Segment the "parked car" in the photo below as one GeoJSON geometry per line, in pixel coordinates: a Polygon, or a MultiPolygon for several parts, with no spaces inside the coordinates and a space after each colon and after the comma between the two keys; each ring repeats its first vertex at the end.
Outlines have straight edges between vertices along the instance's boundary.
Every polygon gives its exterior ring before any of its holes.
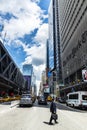
{"type": "Polygon", "coordinates": [[[31,94],[23,94],[20,99],[19,106],[23,106],[25,105],[32,106],[33,104],[33,102],[31,94]]]}
{"type": "Polygon", "coordinates": [[[42,104],[47,105],[47,101],[45,97],[43,96],[39,96],[38,100],[38,104],[42,104]]]}

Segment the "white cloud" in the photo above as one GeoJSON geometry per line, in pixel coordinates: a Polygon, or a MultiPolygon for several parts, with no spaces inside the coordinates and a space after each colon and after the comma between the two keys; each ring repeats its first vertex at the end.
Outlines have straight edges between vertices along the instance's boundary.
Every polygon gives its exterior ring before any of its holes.
{"type": "Polygon", "coordinates": [[[37,46],[35,45],[30,48],[29,49],[27,44],[26,46],[24,45],[23,44],[24,50],[26,52],[27,56],[24,63],[22,64],[31,63],[32,63],[34,67],[34,71],[38,79],[40,80],[40,77],[42,72],[45,68],[46,58],[46,44],[48,36],[48,24],[45,24],[41,25],[37,32],[37,33],[35,37],[34,41],[38,42],[40,45],[41,46],[37,46]]]}
{"type": "Polygon", "coordinates": [[[3,14],[10,13],[16,17],[12,17],[9,21],[7,20],[3,20],[4,24],[4,29],[2,34],[4,35],[4,32],[7,32],[6,39],[10,39],[9,40],[7,43],[8,45],[12,44],[16,47],[18,47],[22,46],[26,55],[25,61],[21,64],[29,63],[32,63],[34,68],[34,72],[37,78],[37,82],[39,82],[42,71],[45,69],[46,53],[46,41],[48,37],[48,24],[44,23],[43,24],[43,19],[47,18],[49,16],[45,15],[44,16],[44,11],[38,6],[37,2],[41,1],[39,0],[0,0],[0,10],[3,14]],[[17,39],[20,37],[22,37],[26,34],[30,34],[36,29],[38,29],[37,33],[35,37],[33,40],[34,43],[38,43],[39,46],[35,45],[33,45],[30,49],[29,44],[27,45],[17,39]],[[14,41],[13,43],[10,41],[14,41]]]}
{"type": "Polygon", "coordinates": [[[40,46],[37,46],[35,45],[30,48],[28,48],[28,45],[23,45],[24,51],[26,52],[27,58],[26,57],[25,62],[29,62],[30,59],[30,63],[32,59],[33,62],[33,59],[37,59],[41,61],[43,60],[43,63],[47,62],[46,61],[46,44],[48,36],[48,24],[44,24],[42,25],[41,25],[39,29],[38,30],[38,31],[34,40],[34,42],[38,42],[40,46]],[[30,58],[31,56],[31,59],[30,58]]]}
{"type": "Polygon", "coordinates": [[[47,39],[48,39],[48,24],[44,23],[45,24],[42,24],[39,28],[36,36],[34,40],[42,44],[45,44],[47,39]]]}
{"type": "Polygon", "coordinates": [[[41,17],[45,18],[43,17],[46,17],[44,15],[44,11],[41,10],[41,9],[36,3],[29,0],[22,0],[24,1],[18,0],[8,0],[4,1],[6,0],[1,0],[0,3],[0,11],[4,14],[8,12],[9,13],[10,13],[16,17],[16,20],[13,16],[9,21],[9,23],[6,19],[4,22],[4,31],[7,32],[8,35],[6,36],[9,36],[10,40],[17,39],[17,37],[21,37],[25,34],[31,33],[31,32],[35,30],[33,29],[39,28],[39,27],[42,23],[41,17]],[[6,4],[7,3],[9,4],[6,4]]]}

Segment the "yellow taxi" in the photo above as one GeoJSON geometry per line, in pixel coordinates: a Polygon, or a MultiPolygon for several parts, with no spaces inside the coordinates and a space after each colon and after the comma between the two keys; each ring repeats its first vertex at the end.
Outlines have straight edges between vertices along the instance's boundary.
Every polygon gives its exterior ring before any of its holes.
{"type": "Polygon", "coordinates": [[[10,101],[14,101],[15,100],[15,96],[10,96],[10,101]]]}
{"type": "Polygon", "coordinates": [[[16,95],[15,98],[15,100],[20,100],[21,96],[20,95],[16,95]]]}
{"type": "Polygon", "coordinates": [[[4,97],[2,98],[2,102],[7,102],[11,100],[9,96],[4,97]]]}
{"type": "Polygon", "coordinates": [[[47,101],[52,101],[52,97],[50,95],[47,97],[47,101]]]}

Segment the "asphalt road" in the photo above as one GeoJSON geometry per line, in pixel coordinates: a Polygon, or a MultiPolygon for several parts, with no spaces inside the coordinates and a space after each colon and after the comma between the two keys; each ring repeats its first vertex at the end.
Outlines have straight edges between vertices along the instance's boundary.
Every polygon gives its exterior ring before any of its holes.
{"type": "Polygon", "coordinates": [[[51,116],[49,109],[50,103],[47,105],[39,105],[36,103],[32,106],[34,107],[19,107],[18,105],[9,109],[9,111],[7,111],[4,113],[0,114],[0,130],[87,130],[87,111],[79,110],[71,108],[68,107],[64,104],[57,103],[57,107],[58,107],[57,111],[58,115],[58,124],[55,124],[53,120],[53,125],[49,125],[48,122],[49,124],[50,114],[51,116]]]}

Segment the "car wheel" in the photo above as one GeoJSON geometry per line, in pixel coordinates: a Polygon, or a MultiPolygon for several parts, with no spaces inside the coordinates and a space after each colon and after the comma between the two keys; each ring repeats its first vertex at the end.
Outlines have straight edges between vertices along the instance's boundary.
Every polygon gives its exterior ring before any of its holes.
{"type": "Polygon", "coordinates": [[[68,103],[65,104],[68,106],[68,103]]]}
{"type": "Polygon", "coordinates": [[[19,107],[23,106],[21,105],[20,103],[19,107]]]}
{"type": "Polygon", "coordinates": [[[74,104],[72,106],[74,109],[74,104]]]}

